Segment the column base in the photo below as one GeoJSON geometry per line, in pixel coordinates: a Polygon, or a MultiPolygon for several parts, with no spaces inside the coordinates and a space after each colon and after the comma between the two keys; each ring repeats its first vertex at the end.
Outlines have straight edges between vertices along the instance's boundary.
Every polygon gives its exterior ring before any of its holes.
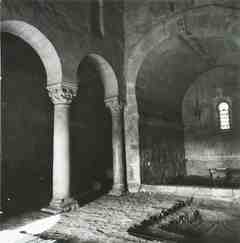
{"type": "Polygon", "coordinates": [[[128,186],[128,191],[131,193],[138,193],[140,190],[141,184],[135,183],[129,183],[128,186]]]}
{"type": "Polygon", "coordinates": [[[119,185],[115,186],[112,186],[114,187],[110,190],[108,194],[112,196],[121,196],[126,193],[126,190],[124,185],[119,185]]]}
{"type": "Polygon", "coordinates": [[[48,207],[40,209],[42,210],[40,211],[50,214],[57,214],[65,212],[70,212],[68,211],[77,210],[75,209],[79,208],[78,202],[75,199],[71,198],[68,198],[64,199],[53,199],[50,203],[48,207]]]}

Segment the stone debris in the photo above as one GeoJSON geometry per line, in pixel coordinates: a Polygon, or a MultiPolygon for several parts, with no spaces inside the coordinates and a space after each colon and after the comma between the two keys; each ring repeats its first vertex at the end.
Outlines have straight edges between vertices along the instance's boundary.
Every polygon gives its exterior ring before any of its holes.
{"type": "MultiPolygon", "coordinates": [[[[186,198],[174,196],[175,195],[165,195],[141,192],[143,193],[130,194],[119,197],[105,195],[81,207],[74,211],[62,213],[60,219],[55,226],[44,232],[39,235],[43,240],[56,240],[57,243],[125,243],[129,242],[136,243],[149,243],[160,242],[158,241],[151,241],[138,238],[129,234],[127,231],[130,227],[136,224],[140,224],[143,220],[155,215],[162,211],[173,207],[178,200],[186,200],[186,198]]],[[[220,207],[225,208],[224,215],[221,215],[221,218],[226,218],[226,221],[230,219],[232,214],[236,214],[239,209],[235,208],[209,201],[204,200],[203,202],[199,201],[195,201],[192,203],[204,206],[209,206],[209,208],[220,207]]],[[[213,218],[215,214],[214,210],[207,210],[212,213],[213,218]]],[[[33,219],[33,213],[30,216],[31,222],[33,219]]],[[[9,226],[8,222],[5,222],[5,230],[7,225],[9,226]]],[[[24,220],[26,223],[27,217],[25,214],[24,220]]],[[[14,224],[13,220],[11,220],[11,224],[14,224]]],[[[39,217],[36,213],[36,218],[40,218],[39,217]]],[[[19,217],[17,223],[20,220],[19,217]]]]}

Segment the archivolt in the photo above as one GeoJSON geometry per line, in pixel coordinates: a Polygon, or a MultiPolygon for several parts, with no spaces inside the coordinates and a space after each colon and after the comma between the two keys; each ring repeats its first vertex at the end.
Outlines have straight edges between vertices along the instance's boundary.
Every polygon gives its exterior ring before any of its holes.
{"type": "Polygon", "coordinates": [[[115,72],[114,72],[112,67],[102,56],[95,54],[89,54],[81,62],[79,68],[81,65],[81,63],[85,62],[83,61],[88,61],[94,64],[94,65],[100,74],[102,82],[103,82],[104,90],[104,95],[105,99],[111,98],[114,97],[118,97],[119,93],[118,84],[117,78],[115,72]]]}
{"type": "Polygon", "coordinates": [[[47,85],[56,83],[60,83],[62,80],[62,66],[58,55],[55,48],[52,43],[48,40],[46,36],[40,32],[37,28],[25,22],[21,21],[11,20],[6,21],[1,21],[1,32],[6,32],[14,35],[19,37],[29,44],[38,54],[40,57],[46,70],[47,76],[47,85]]]}

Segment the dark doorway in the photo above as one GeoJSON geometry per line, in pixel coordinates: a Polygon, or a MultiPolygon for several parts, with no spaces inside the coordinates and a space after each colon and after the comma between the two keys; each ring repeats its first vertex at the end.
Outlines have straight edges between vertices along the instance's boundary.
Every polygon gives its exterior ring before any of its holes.
{"type": "Polygon", "coordinates": [[[112,150],[111,115],[109,111],[105,106],[104,99],[104,87],[99,73],[95,65],[87,57],[80,65],[78,72],[79,88],[77,97],[74,99],[71,110],[71,136],[72,183],[73,195],[80,200],[80,204],[86,202],[110,190],[112,186],[112,175],[113,171],[112,158],[112,150]]]}
{"type": "Polygon", "coordinates": [[[46,73],[40,58],[32,48],[25,42],[21,39],[10,34],[2,33],[2,52],[1,56],[2,64],[2,151],[3,177],[3,187],[4,211],[10,213],[40,207],[47,203],[50,199],[51,193],[51,172],[52,150],[52,120],[51,116],[52,108],[45,88],[46,84],[46,73]]]}

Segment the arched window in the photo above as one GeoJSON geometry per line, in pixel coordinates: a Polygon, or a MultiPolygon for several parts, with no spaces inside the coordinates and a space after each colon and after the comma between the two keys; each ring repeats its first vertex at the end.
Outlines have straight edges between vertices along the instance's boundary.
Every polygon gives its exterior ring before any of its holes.
{"type": "Polygon", "coordinates": [[[228,103],[226,102],[222,102],[218,104],[219,121],[221,131],[222,130],[227,130],[231,129],[230,116],[230,110],[229,110],[230,108],[228,103]]]}

